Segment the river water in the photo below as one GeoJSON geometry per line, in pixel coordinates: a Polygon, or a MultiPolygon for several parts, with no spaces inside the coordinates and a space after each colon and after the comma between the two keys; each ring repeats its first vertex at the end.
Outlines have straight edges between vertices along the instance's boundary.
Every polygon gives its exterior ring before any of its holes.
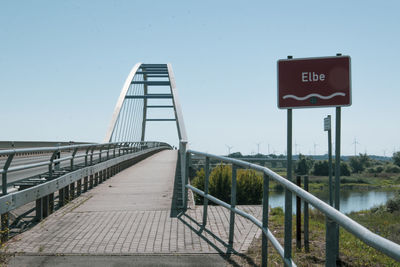
{"type": "MultiPolygon", "coordinates": [[[[398,191],[383,191],[375,190],[365,191],[345,190],[341,190],[340,201],[340,211],[344,213],[349,213],[355,211],[366,210],[386,203],[388,199],[392,198],[396,195],[398,191]]],[[[278,207],[284,207],[284,192],[270,192],[269,201],[269,205],[271,208],[278,207]]],[[[328,203],[329,197],[327,193],[318,193],[320,194],[315,194],[315,196],[328,203]]],[[[294,195],[293,198],[293,204],[292,208],[294,214],[296,209],[296,200],[294,195]]]]}

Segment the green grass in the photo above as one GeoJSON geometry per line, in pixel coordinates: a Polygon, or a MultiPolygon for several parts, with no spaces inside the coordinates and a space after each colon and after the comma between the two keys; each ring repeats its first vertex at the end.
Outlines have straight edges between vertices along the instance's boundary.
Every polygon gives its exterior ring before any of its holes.
{"type": "MultiPolygon", "coordinates": [[[[371,247],[365,244],[357,238],[342,228],[340,231],[340,252],[341,266],[400,266],[400,263],[392,259],[371,247]]],[[[325,216],[321,213],[317,211],[310,211],[309,235],[310,243],[310,253],[305,253],[304,248],[297,250],[294,241],[292,249],[294,262],[299,266],[324,266],[325,262],[325,216]]],[[[383,208],[349,214],[350,217],[374,232],[392,240],[392,241],[400,243],[400,223],[399,219],[400,215],[399,211],[392,213],[385,211],[383,208]]],[[[277,238],[283,245],[283,234],[284,214],[280,208],[271,209],[269,220],[269,228],[277,238]]],[[[247,254],[257,266],[261,266],[261,238],[253,242],[247,254]]],[[[268,266],[283,266],[283,261],[269,242],[268,266]]],[[[295,216],[293,216],[293,231],[295,228],[295,216]]],[[[245,262],[239,262],[244,266],[251,266],[245,262]]],[[[292,236],[295,237],[294,230],[292,236]]]]}

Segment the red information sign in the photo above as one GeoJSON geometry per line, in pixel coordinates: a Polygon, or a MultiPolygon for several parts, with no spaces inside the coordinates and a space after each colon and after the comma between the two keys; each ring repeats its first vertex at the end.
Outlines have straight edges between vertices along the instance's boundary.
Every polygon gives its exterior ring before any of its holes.
{"type": "Polygon", "coordinates": [[[313,58],[292,59],[282,60],[278,60],[278,107],[283,109],[294,108],[320,107],[335,106],[351,106],[351,100],[350,63],[350,56],[334,56],[336,57],[313,58]]]}

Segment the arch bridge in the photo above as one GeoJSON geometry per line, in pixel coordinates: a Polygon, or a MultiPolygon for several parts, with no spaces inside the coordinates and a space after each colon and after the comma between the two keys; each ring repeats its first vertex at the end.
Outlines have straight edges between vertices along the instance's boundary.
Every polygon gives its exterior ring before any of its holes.
{"type": "MultiPolygon", "coordinates": [[[[265,167],[240,160],[191,150],[187,146],[188,141],[174,76],[171,64],[148,64],[138,63],[132,69],[123,86],[103,143],[47,143],[1,142],[0,156],[2,183],[2,194],[0,201],[3,253],[26,253],[30,255],[133,255],[141,254],[172,255],[200,255],[199,262],[205,265],[226,265],[223,259],[217,255],[245,254],[252,240],[262,236],[262,265],[267,267],[268,239],[281,257],[286,266],[294,266],[292,246],[292,229],[291,220],[284,223],[285,237],[282,245],[270,230],[268,222],[269,181],[273,180],[283,186],[287,193],[292,193],[322,212],[327,217],[326,266],[336,266],[340,240],[334,240],[338,227],[342,227],[365,243],[400,262],[400,246],[370,231],[340,212],[280,175],[265,167]],[[237,185],[237,169],[252,169],[263,174],[263,205],[236,205],[237,185]],[[212,160],[232,166],[231,197],[229,204],[208,193],[208,188],[212,160]],[[205,173],[203,188],[196,188],[191,184],[189,176],[193,158],[201,159],[205,173]],[[162,126],[169,123],[175,123],[179,150],[162,140],[164,132],[162,126]],[[15,229],[20,229],[26,214],[34,214],[36,222],[43,221],[17,235],[15,229]],[[158,123],[156,130],[158,140],[147,141],[153,123],[158,123]],[[200,195],[204,200],[202,205],[195,205],[192,194],[200,195]]],[[[291,201],[286,212],[291,219],[291,201]]],[[[194,263],[190,259],[187,264],[194,263]]]]}

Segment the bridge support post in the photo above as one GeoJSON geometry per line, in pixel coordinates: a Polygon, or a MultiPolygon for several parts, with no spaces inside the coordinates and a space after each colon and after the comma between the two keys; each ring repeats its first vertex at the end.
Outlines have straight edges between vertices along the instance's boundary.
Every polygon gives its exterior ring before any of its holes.
{"type": "Polygon", "coordinates": [[[232,210],[235,209],[236,203],[236,185],[237,167],[234,165],[232,165],[232,176],[231,195],[231,205],[230,218],[229,237],[229,248],[232,252],[233,249],[234,233],[235,216],[235,212],[232,210]]]}
{"type": "Polygon", "coordinates": [[[49,214],[52,214],[54,211],[54,193],[52,193],[48,195],[49,197],[49,214]]]}
{"type": "Polygon", "coordinates": [[[49,196],[47,195],[42,198],[42,217],[45,218],[49,215],[49,196]]]}
{"type": "Polygon", "coordinates": [[[106,179],[103,171],[100,171],[98,177],[99,175],[99,184],[101,184],[104,180],[105,182],[105,178],[106,179]]]}
{"type": "Polygon", "coordinates": [[[97,173],[99,172],[95,173],[94,184],[94,186],[97,186],[98,185],[99,173],[97,173]]]}
{"type": "Polygon", "coordinates": [[[70,200],[74,199],[75,197],[75,182],[71,183],[69,187],[70,187],[70,200]]]}
{"type": "Polygon", "coordinates": [[[59,191],[59,207],[61,207],[65,204],[64,201],[65,197],[64,196],[64,188],[61,188],[59,191]]]}
{"type": "Polygon", "coordinates": [[[42,220],[43,216],[43,198],[40,198],[36,200],[36,209],[35,207],[36,212],[35,217],[36,221],[38,221],[38,222],[42,220]]]}
{"type": "Polygon", "coordinates": [[[64,205],[68,203],[70,199],[70,197],[69,186],[65,186],[67,187],[64,187],[64,205]]]}
{"type": "Polygon", "coordinates": [[[82,179],[79,179],[77,182],[77,196],[80,196],[81,195],[82,187],[82,179]]]}
{"type": "Polygon", "coordinates": [[[93,187],[93,175],[92,173],[89,177],[89,189],[92,189],[93,187]]]}
{"type": "MultiPolygon", "coordinates": [[[[263,197],[262,202],[263,206],[262,221],[262,225],[263,229],[268,230],[269,202],[269,176],[264,173],[263,176],[263,197]]],[[[262,235],[262,267],[267,267],[268,265],[268,240],[265,234],[263,232],[262,235]]]]}
{"type": "Polygon", "coordinates": [[[88,189],[88,176],[85,176],[84,179],[84,184],[83,189],[85,193],[88,189]]]}

